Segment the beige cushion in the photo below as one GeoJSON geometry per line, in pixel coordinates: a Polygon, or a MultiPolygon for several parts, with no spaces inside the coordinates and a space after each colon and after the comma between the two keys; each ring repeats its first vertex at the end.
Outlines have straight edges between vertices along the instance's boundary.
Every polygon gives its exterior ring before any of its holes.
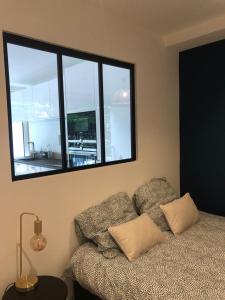
{"type": "Polygon", "coordinates": [[[199,217],[199,213],[197,208],[189,193],[186,193],[184,196],[169,203],[165,205],[160,205],[160,209],[161,208],[170,227],[172,232],[175,234],[177,234],[181,233],[194,224],[198,221],[199,217]]]}
{"type": "Polygon", "coordinates": [[[153,246],[159,242],[165,239],[164,235],[161,231],[157,226],[146,213],[145,213],[140,216],[132,220],[122,224],[115,226],[109,227],[108,230],[121,249],[127,257],[129,261],[131,261],[139,257],[139,255],[149,250],[153,246]]]}

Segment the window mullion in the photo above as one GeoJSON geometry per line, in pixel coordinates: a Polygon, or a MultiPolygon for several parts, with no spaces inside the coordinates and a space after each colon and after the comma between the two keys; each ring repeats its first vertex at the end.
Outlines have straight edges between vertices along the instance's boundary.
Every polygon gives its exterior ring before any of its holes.
{"type": "Polygon", "coordinates": [[[60,125],[60,129],[61,145],[62,165],[62,169],[67,169],[67,162],[66,143],[66,136],[65,119],[65,115],[64,98],[64,94],[63,75],[62,56],[61,54],[57,54],[57,61],[58,75],[58,79],[59,99],[59,105],[60,125]]]}
{"type": "Polygon", "coordinates": [[[136,159],[136,126],[135,119],[136,121],[135,112],[135,83],[134,76],[135,76],[134,72],[134,67],[133,65],[130,69],[130,116],[131,116],[130,120],[131,138],[131,148],[132,158],[135,159],[136,159]]]}
{"type": "Polygon", "coordinates": [[[98,71],[99,89],[99,102],[100,120],[100,124],[101,142],[101,161],[103,165],[106,161],[105,154],[105,131],[104,112],[104,102],[103,83],[103,67],[101,62],[99,62],[98,65],[98,71]]]}

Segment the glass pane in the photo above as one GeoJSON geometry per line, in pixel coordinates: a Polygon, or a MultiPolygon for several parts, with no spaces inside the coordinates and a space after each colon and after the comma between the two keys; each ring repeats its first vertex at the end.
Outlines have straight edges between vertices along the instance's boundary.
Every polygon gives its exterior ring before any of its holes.
{"type": "Polygon", "coordinates": [[[131,142],[130,107],[130,70],[118,67],[107,65],[103,65],[104,105],[105,136],[105,145],[106,161],[113,161],[127,159],[131,159],[131,142]]]}
{"type": "Polygon", "coordinates": [[[23,132],[23,123],[21,122],[13,122],[12,124],[13,138],[14,142],[13,147],[14,158],[19,158],[24,156],[24,149],[23,132]]]}
{"type": "Polygon", "coordinates": [[[9,70],[11,105],[13,134],[14,164],[16,176],[53,170],[58,169],[62,167],[61,154],[60,131],[59,110],[58,82],[57,73],[57,58],[56,54],[7,43],[8,54],[9,70]]]}
{"type": "Polygon", "coordinates": [[[63,56],[64,95],[65,101],[66,131],[67,147],[68,167],[72,167],[96,164],[101,162],[100,128],[99,115],[99,98],[98,75],[98,64],[94,62],[79,59],[71,57],[63,56]]]}

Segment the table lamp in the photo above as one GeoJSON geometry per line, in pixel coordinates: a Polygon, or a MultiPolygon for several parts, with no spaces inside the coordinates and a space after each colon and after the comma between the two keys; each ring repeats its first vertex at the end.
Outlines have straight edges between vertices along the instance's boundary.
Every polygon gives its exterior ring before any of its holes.
{"type": "Polygon", "coordinates": [[[22,272],[23,263],[22,256],[23,249],[22,246],[22,224],[23,216],[26,215],[31,215],[35,217],[36,218],[34,222],[34,236],[31,238],[30,243],[31,248],[35,251],[40,251],[44,249],[47,243],[47,242],[46,238],[42,235],[42,222],[39,218],[38,216],[33,213],[27,212],[22,212],[20,216],[20,254],[19,258],[20,260],[19,277],[17,279],[15,283],[16,290],[20,292],[27,292],[35,288],[38,283],[38,277],[34,275],[23,275],[22,272]]]}

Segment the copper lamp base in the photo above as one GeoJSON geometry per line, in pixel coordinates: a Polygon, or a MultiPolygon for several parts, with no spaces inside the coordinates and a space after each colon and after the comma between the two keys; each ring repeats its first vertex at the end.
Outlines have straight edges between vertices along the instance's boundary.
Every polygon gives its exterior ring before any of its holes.
{"type": "Polygon", "coordinates": [[[19,277],[15,283],[16,290],[20,292],[24,292],[24,293],[32,290],[37,286],[38,282],[38,277],[33,275],[27,275],[25,276],[19,277]]]}

